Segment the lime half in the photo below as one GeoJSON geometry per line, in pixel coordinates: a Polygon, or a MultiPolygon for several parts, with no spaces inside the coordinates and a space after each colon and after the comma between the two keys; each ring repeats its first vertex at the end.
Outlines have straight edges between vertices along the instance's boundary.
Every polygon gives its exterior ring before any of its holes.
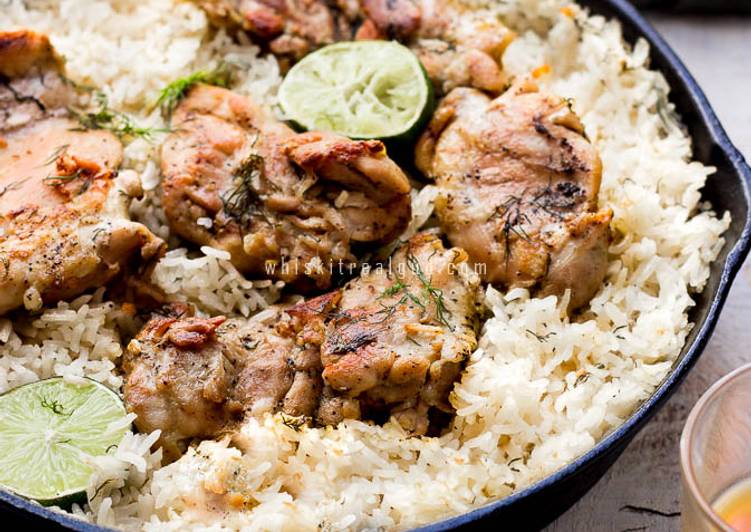
{"type": "Polygon", "coordinates": [[[332,44],[306,56],[289,71],[280,87],[279,99],[284,115],[304,129],[334,132],[356,139],[403,139],[416,135],[430,116],[433,102],[432,85],[419,59],[407,48],[397,42],[379,41],[355,41],[332,44]]]}
{"type": "Polygon", "coordinates": [[[0,396],[0,485],[15,493],[47,505],[67,506],[74,502],[85,500],[85,492],[93,469],[83,460],[86,455],[95,456],[105,454],[110,447],[119,443],[128,427],[122,422],[127,413],[118,395],[99,383],[88,379],[81,385],[69,383],[58,377],[20,386],[0,396]]]}

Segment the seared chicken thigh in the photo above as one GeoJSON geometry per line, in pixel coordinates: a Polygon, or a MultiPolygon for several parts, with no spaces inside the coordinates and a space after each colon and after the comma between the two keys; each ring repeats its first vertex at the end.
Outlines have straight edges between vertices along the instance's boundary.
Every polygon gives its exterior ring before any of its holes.
{"type": "Polygon", "coordinates": [[[303,290],[311,288],[324,289],[330,287],[332,270],[356,262],[351,250],[352,243],[385,243],[397,237],[406,226],[411,216],[410,185],[404,173],[386,155],[384,145],[377,141],[356,141],[326,133],[296,134],[286,126],[266,116],[246,98],[216,87],[199,86],[193,89],[173,114],[173,132],[162,147],[163,203],[168,220],[175,233],[196,243],[211,245],[229,251],[234,264],[244,273],[283,280],[303,290]]]}
{"type": "Polygon", "coordinates": [[[410,46],[420,59],[439,94],[445,94],[454,88],[463,86],[475,88],[493,93],[499,93],[506,84],[506,78],[502,71],[502,54],[515,36],[493,13],[468,7],[461,0],[361,0],[366,21],[358,31],[357,38],[382,39],[395,39],[410,46]]]}
{"type": "Polygon", "coordinates": [[[219,317],[206,319],[179,315],[154,317],[128,346],[123,366],[127,377],[124,394],[128,409],[138,415],[135,422],[140,431],[162,430],[159,442],[168,460],[174,460],[180,456],[192,438],[206,438],[218,436],[246,414],[257,415],[279,409],[293,416],[314,416],[322,386],[320,376],[320,358],[317,351],[295,344],[293,335],[276,333],[275,326],[282,317],[282,308],[274,307],[248,320],[219,317]]]}
{"type": "Polygon", "coordinates": [[[356,39],[395,39],[412,48],[419,57],[439,93],[444,94],[456,87],[469,86],[495,93],[502,91],[506,81],[501,66],[501,56],[515,35],[491,13],[468,8],[456,0],[195,0],[209,15],[215,24],[245,31],[260,44],[265,45],[280,61],[284,68],[320,47],[335,42],[356,39]]]}
{"type": "Polygon", "coordinates": [[[479,264],[485,281],[505,287],[524,287],[536,290],[539,295],[561,295],[571,289],[570,310],[585,305],[600,287],[607,269],[607,250],[610,238],[609,225],[612,214],[609,209],[596,210],[601,177],[601,164],[597,152],[585,137],[582,124],[564,99],[541,92],[529,81],[514,86],[495,101],[474,89],[455,89],[441,104],[417,145],[416,162],[421,171],[435,179],[440,191],[435,203],[437,216],[451,243],[466,249],[472,262],[479,264]]]}
{"type": "Polygon", "coordinates": [[[311,0],[196,0],[199,6],[204,9],[215,24],[232,29],[240,29],[245,31],[259,43],[264,44],[285,64],[299,60],[308,53],[324,45],[351,38],[353,21],[357,18],[358,5],[356,0],[335,0],[331,1],[311,0]]]}
{"type": "MultiPolygon", "coordinates": [[[[460,375],[464,362],[475,348],[479,301],[479,281],[467,266],[467,254],[459,248],[445,249],[437,236],[425,233],[417,235],[397,250],[390,262],[391,270],[374,269],[353,280],[342,290],[341,300],[327,321],[320,342],[324,383],[334,396],[357,403],[364,418],[386,412],[392,414],[406,430],[416,434],[426,434],[429,423],[428,413],[431,408],[450,413],[449,394],[460,375]]],[[[318,420],[324,424],[332,424],[346,416],[347,403],[335,409],[324,402],[318,420]]]]}
{"type": "Polygon", "coordinates": [[[68,116],[67,106],[75,101],[77,95],[61,74],[62,67],[46,37],[28,30],[0,33],[0,203],[0,315],[24,304],[30,308],[72,297],[109,281],[131,263],[152,258],[162,250],[162,242],[141,225],[128,220],[127,211],[130,198],[141,193],[139,178],[132,172],[117,173],[122,157],[122,147],[118,139],[108,131],[87,131],[68,116]]]}
{"type": "Polygon", "coordinates": [[[422,233],[400,248],[389,265],[366,272],[342,289],[284,308],[274,306],[247,320],[218,317],[208,319],[180,316],[157,316],[150,321],[128,348],[123,366],[126,373],[125,400],[129,410],[139,415],[135,422],[140,431],[162,430],[160,442],[168,459],[178,458],[191,438],[212,438],[228,430],[245,416],[277,411],[330,426],[344,419],[381,419],[391,414],[409,433],[426,434],[430,424],[429,411],[453,412],[448,398],[465,361],[476,345],[479,279],[466,267],[466,254],[460,249],[445,250],[437,237],[422,233]]]}

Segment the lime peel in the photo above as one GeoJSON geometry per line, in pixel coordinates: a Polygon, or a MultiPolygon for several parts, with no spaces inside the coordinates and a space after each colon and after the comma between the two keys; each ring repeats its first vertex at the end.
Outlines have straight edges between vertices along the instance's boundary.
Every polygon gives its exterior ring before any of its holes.
{"type": "Polygon", "coordinates": [[[83,384],[68,383],[61,376],[18,387],[0,396],[0,486],[45,505],[69,506],[73,502],[85,500],[87,487],[93,471],[89,458],[106,454],[111,447],[118,445],[131,425],[121,422],[128,415],[119,396],[100,383],[86,378],[83,384]]]}

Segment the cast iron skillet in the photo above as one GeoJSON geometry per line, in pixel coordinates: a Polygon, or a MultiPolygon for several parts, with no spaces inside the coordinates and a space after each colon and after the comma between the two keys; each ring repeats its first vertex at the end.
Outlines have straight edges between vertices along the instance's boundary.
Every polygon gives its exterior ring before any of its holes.
{"type": "MultiPolygon", "coordinates": [[[[709,177],[701,198],[710,201],[718,213],[729,211],[732,217],[731,226],[725,234],[726,244],[711,268],[710,278],[703,292],[695,297],[696,305],[690,312],[690,320],[695,324],[673,369],[652,396],[639,407],[626,422],[603,439],[591,450],[556,473],[513,495],[464,514],[425,526],[418,530],[434,532],[495,522],[510,530],[533,530],[541,528],[559,516],[588,491],[614,462],[640,429],[678,387],[705,347],[718,319],[732,282],[751,246],[751,169],[730,141],[700,88],[677,56],[659,35],[626,0],[579,0],[594,13],[621,20],[625,39],[632,43],[640,36],[650,41],[652,66],[663,72],[671,88],[670,96],[693,139],[694,158],[706,164],[717,167],[717,172],[709,177]]],[[[4,491],[0,490],[0,511],[8,518],[30,525],[43,525],[47,529],[62,527],[82,531],[103,531],[104,529],[47,509],[4,491]]]]}

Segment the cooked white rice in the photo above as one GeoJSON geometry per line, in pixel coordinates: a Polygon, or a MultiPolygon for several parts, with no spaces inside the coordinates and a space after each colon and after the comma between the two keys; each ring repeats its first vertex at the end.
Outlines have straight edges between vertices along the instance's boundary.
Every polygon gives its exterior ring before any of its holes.
{"type": "MultiPolygon", "coordinates": [[[[619,235],[612,247],[608,278],[584,315],[570,323],[564,311],[566,301],[530,298],[524,289],[502,294],[490,288],[486,300],[493,317],[484,326],[480,342],[450,400],[458,411],[450,432],[440,438],[408,438],[395,423],[380,427],[350,420],[335,428],[294,430],[279,416],[248,421],[234,441],[206,441],[169,466],[159,468],[160,453],[148,450],[157,436],[127,434],[114,454],[97,459],[89,506],[73,509],[82,518],[106,525],[146,530],[227,529],[320,529],[405,528],[464,511],[519,490],[571,461],[624,421],[664,378],[680,351],[691,326],[687,318],[692,293],[702,289],[721,246],[730,216],[717,217],[700,199],[699,191],[713,169],[691,161],[690,139],[683,132],[667,100],[669,89],[662,75],[647,68],[648,46],[642,40],[631,50],[623,44],[619,24],[587,14],[563,0],[507,0],[494,8],[520,35],[505,54],[505,69],[522,76],[546,63],[552,68],[537,81],[573,102],[603,160],[604,172],[600,202],[614,209],[613,227],[619,235]]],[[[280,75],[273,59],[259,57],[256,47],[235,45],[221,32],[212,35],[202,12],[190,4],[172,0],[62,0],[58,2],[8,0],[0,12],[0,27],[26,25],[49,33],[57,49],[68,58],[69,75],[77,81],[103,88],[114,106],[137,114],[142,123],[160,125],[160,117],[150,109],[160,88],[174,79],[229,58],[249,66],[235,88],[273,106],[280,75]]],[[[102,301],[100,292],[28,317],[0,320],[0,391],[50,375],[89,376],[118,390],[122,382],[115,366],[122,353],[119,330],[133,327],[130,311],[102,301]]],[[[189,256],[183,248],[171,251],[156,268],[153,279],[174,299],[195,303],[205,312],[249,315],[275,299],[279,289],[268,282],[244,280],[217,249],[204,248],[199,256],[189,256]]],[[[149,191],[159,184],[155,146],[138,140],[127,148],[127,165],[140,171],[149,191]]],[[[170,237],[152,191],[131,211],[165,239],[170,237]]],[[[415,217],[409,231],[414,231],[430,216],[433,188],[413,194],[415,217]]]]}

